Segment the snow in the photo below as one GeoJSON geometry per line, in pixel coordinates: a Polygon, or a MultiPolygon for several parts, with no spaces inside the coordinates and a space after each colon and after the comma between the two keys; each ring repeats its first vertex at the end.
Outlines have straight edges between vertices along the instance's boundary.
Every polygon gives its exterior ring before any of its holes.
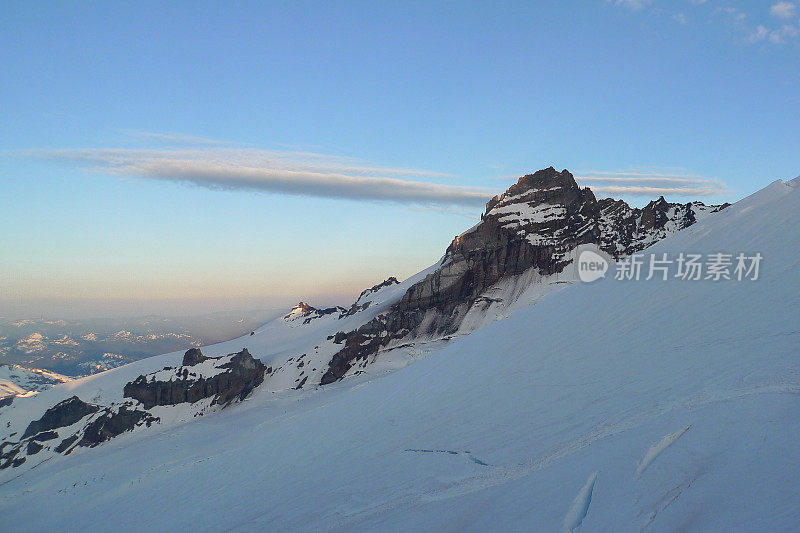
{"type": "Polygon", "coordinates": [[[567,211],[562,205],[544,204],[513,203],[508,205],[501,205],[494,207],[490,212],[494,215],[499,215],[498,221],[505,227],[510,228],[532,224],[540,224],[550,220],[564,217],[567,211]]]}
{"type": "MultiPolygon", "coordinates": [[[[56,528],[133,531],[147,530],[316,531],[556,530],[577,527],[582,531],[691,530],[788,531],[800,529],[800,394],[799,327],[795,312],[800,306],[800,189],[777,181],[760,192],[654,245],[647,253],[760,252],[764,257],[759,281],[618,281],[609,276],[591,284],[570,284],[469,335],[449,343],[395,372],[361,375],[318,389],[281,392],[266,382],[242,403],[204,417],[182,418],[134,431],[93,449],[44,462],[20,475],[15,469],[0,470],[0,516],[17,531],[42,531],[56,528]]],[[[169,354],[61,385],[0,410],[0,427],[20,427],[22,419],[62,396],[115,398],[125,380],[180,362],[180,354],[169,354]]],[[[222,355],[246,348],[267,362],[285,364],[286,354],[309,353],[344,321],[324,317],[306,329],[273,322],[247,337],[203,349],[205,355],[222,355]]],[[[349,318],[348,327],[381,311],[408,287],[408,282],[387,288],[381,303],[349,318]]]]}
{"type": "Polygon", "coordinates": [[[40,391],[45,390],[56,384],[72,381],[72,379],[57,373],[43,369],[29,368],[18,365],[12,365],[0,364],[0,398],[8,396],[23,395],[30,396],[40,391]]]}
{"type": "Polygon", "coordinates": [[[674,433],[667,435],[657,443],[651,446],[639,462],[636,472],[636,478],[640,477],[642,473],[664,450],[672,444],[686,432],[691,428],[690,424],[684,428],[674,433]]]}
{"type": "Polygon", "coordinates": [[[598,472],[593,472],[588,479],[577,495],[570,508],[565,518],[562,531],[569,533],[578,528],[582,523],[588,512],[591,503],[592,495],[598,474],[598,472]]]}

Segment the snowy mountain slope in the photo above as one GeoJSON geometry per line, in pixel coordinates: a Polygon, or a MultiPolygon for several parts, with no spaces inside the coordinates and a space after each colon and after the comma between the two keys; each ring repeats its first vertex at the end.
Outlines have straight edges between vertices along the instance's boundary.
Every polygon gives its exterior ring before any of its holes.
{"type": "MultiPolygon", "coordinates": [[[[292,389],[304,384],[310,375],[314,382],[318,382],[332,354],[339,349],[333,336],[342,328],[355,328],[370,320],[400,298],[406,289],[437,266],[433,266],[402,282],[384,282],[364,291],[350,310],[340,309],[336,312],[321,312],[302,303],[286,316],[269,322],[249,335],[203,348],[205,356],[220,357],[249,348],[269,368],[266,382],[261,388],[272,393],[292,389]]],[[[145,359],[95,375],[83,378],[52,388],[22,402],[18,401],[0,411],[0,442],[10,444],[18,443],[30,422],[44,416],[48,410],[74,396],[87,403],[99,407],[95,411],[98,417],[107,408],[115,409],[129,400],[123,396],[126,384],[133,382],[141,375],[155,375],[163,369],[180,367],[183,353],[172,353],[145,359]]],[[[16,475],[35,467],[41,462],[57,456],[57,444],[74,433],[77,427],[70,424],[42,449],[36,448],[27,454],[24,446],[12,457],[3,458],[4,448],[0,447],[0,473],[6,461],[16,475]]],[[[206,400],[189,405],[179,405],[149,409],[151,415],[165,425],[184,422],[214,411],[221,407],[211,408],[206,400]]],[[[409,361],[396,359],[392,364],[405,366],[409,361]]],[[[375,365],[375,371],[394,367],[375,365]]],[[[69,453],[78,454],[87,450],[76,448],[69,453]]],[[[93,419],[86,418],[82,423],[86,427],[93,419]]],[[[212,377],[213,373],[202,376],[207,380],[212,377]]]]}
{"type": "Polygon", "coordinates": [[[544,530],[618,531],[698,529],[753,531],[788,531],[800,529],[800,448],[796,447],[800,429],[800,325],[794,312],[800,305],[800,189],[779,182],[654,246],[650,253],[760,252],[764,258],[758,281],[608,280],[571,286],[451,344],[412,365],[379,378],[361,376],[319,389],[276,395],[261,387],[245,402],[220,415],[123,435],[88,453],[55,458],[16,478],[13,469],[0,473],[0,514],[19,531],[39,531],[69,524],[71,528],[250,530],[544,530]]]}
{"type": "Polygon", "coordinates": [[[12,365],[0,364],[0,399],[5,397],[22,395],[33,392],[38,392],[46,389],[56,384],[72,381],[72,379],[57,373],[46,370],[33,368],[28,368],[17,365],[12,365]]]}
{"type": "MultiPolygon", "coordinates": [[[[669,204],[662,198],[641,210],[630,208],[622,201],[598,202],[589,188],[580,188],[567,170],[560,172],[551,167],[523,177],[504,194],[489,201],[481,222],[455,239],[440,262],[399,284],[393,277],[364,291],[350,308],[318,309],[302,302],[284,316],[241,338],[211,347],[200,357],[233,355],[250,347],[265,366],[265,383],[262,388],[274,393],[314,386],[367,372],[374,375],[401,367],[457,338],[511,314],[576,280],[574,266],[578,251],[588,246],[598,252],[601,248],[618,257],[695,223],[701,212],[720,211],[724,206],[705,206],[699,203],[669,204]]],[[[212,394],[207,385],[213,380],[216,398],[235,398],[243,385],[227,374],[223,379],[201,367],[178,365],[180,354],[170,354],[117,372],[111,377],[61,389],[40,400],[10,409],[5,429],[0,426],[0,469],[28,470],[58,454],[76,454],[124,431],[159,424],[179,423],[217,411],[229,402],[208,399],[197,390],[212,394]],[[41,417],[63,421],[61,430],[57,426],[39,436],[29,432],[29,424],[41,417]],[[165,399],[165,404],[137,406],[132,392],[165,399]],[[145,387],[135,385],[145,374],[153,379],[162,374],[171,378],[145,387]],[[97,426],[114,429],[98,433],[97,426]]]]}

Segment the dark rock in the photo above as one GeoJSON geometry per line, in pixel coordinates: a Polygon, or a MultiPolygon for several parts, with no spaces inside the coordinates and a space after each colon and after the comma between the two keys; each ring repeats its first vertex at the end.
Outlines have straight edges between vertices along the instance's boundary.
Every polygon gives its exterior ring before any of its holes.
{"type": "Polygon", "coordinates": [[[37,442],[33,440],[32,440],[28,442],[27,447],[27,454],[30,455],[34,455],[43,449],[43,445],[42,445],[37,442]]]}
{"type": "Polygon", "coordinates": [[[51,440],[58,438],[58,433],[55,431],[45,431],[47,432],[42,432],[32,436],[30,440],[35,441],[43,442],[51,440]]]}
{"type": "Polygon", "coordinates": [[[182,366],[193,366],[202,362],[208,359],[202,353],[200,349],[196,348],[193,348],[186,351],[183,358],[182,366]]]}
{"type": "Polygon", "coordinates": [[[78,435],[73,435],[66,438],[55,448],[55,452],[62,453],[66,450],[78,439],[78,435]]]}
{"type": "Polygon", "coordinates": [[[123,404],[116,413],[110,409],[106,409],[105,412],[93,420],[85,429],[82,437],[78,445],[83,446],[93,447],[124,432],[133,430],[138,425],[145,424],[149,427],[153,423],[158,421],[159,419],[144,411],[134,409],[130,410],[123,404]]]}
{"type": "Polygon", "coordinates": [[[4,398],[0,399],[0,408],[12,405],[13,401],[15,397],[13,396],[9,396],[4,398]]]}
{"type": "Polygon", "coordinates": [[[383,288],[397,284],[400,282],[394,277],[390,277],[382,282],[362,291],[357,299],[343,316],[350,316],[356,313],[364,310],[370,307],[372,301],[363,301],[376,292],[383,288]]]}
{"type": "Polygon", "coordinates": [[[59,403],[47,410],[41,418],[29,424],[22,437],[23,439],[42,431],[46,431],[69,426],[77,422],[86,415],[96,412],[100,408],[82,401],[76,395],[59,403]]]}

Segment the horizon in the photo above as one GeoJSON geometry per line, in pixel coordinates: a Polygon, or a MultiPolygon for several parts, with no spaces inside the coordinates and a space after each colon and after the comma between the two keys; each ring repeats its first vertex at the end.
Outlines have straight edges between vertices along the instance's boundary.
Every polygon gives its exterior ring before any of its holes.
{"type": "Polygon", "coordinates": [[[577,6],[511,3],[490,10],[478,4],[247,4],[234,12],[220,3],[162,6],[157,3],[85,5],[50,3],[5,5],[0,18],[0,57],[7,66],[6,82],[0,92],[5,127],[0,132],[0,175],[5,203],[0,219],[7,230],[0,256],[0,315],[56,317],[153,314],[206,314],[248,304],[271,310],[303,300],[315,306],[349,305],[361,291],[391,276],[403,279],[437,262],[452,239],[478,221],[484,203],[523,175],[550,166],[571,171],[580,185],[640,207],[662,195],[672,202],[733,203],[777,180],[799,175],[797,136],[800,130],[800,10],[795,2],[598,1],[577,6]]]}

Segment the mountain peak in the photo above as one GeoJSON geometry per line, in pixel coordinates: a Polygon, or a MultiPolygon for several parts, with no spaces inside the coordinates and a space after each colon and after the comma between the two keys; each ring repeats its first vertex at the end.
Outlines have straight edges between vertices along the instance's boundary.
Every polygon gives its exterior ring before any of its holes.
{"type": "Polygon", "coordinates": [[[527,201],[527,197],[528,193],[539,192],[549,192],[548,196],[561,191],[580,189],[573,176],[569,171],[565,169],[560,172],[551,166],[523,176],[518,179],[517,183],[508,188],[506,192],[499,196],[494,196],[486,205],[486,214],[499,203],[507,203],[512,200],[517,201],[527,201]]]}

